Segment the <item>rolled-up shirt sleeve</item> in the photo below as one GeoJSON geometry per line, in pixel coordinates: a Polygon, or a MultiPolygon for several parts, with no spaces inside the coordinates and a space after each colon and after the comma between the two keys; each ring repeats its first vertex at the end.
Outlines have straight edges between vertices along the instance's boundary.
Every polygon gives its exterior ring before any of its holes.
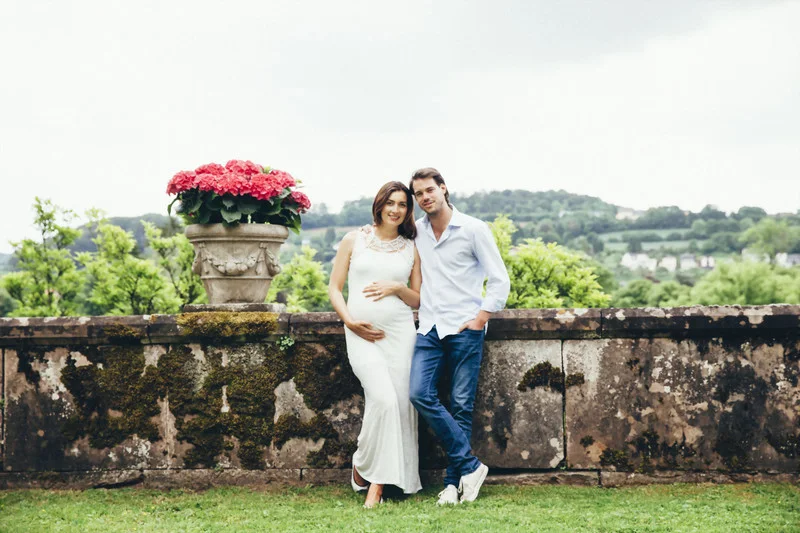
{"type": "Polygon", "coordinates": [[[510,290],[510,279],[506,268],[493,237],[490,229],[486,223],[477,223],[474,233],[474,252],[487,277],[486,293],[481,302],[481,310],[492,313],[502,310],[505,306],[510,290]]]}

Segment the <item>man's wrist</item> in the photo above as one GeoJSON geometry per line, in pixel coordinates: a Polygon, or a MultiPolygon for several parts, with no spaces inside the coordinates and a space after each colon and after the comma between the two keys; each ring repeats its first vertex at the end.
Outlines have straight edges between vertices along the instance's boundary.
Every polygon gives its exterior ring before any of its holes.
{"type": "Polygon", "coordinates": [[[479,323],[481,327],[485,326],[488,322],[491,317],[491,313],[488,312],[484,310],[481,310],[478,314],[475,320],[479,323]]]}

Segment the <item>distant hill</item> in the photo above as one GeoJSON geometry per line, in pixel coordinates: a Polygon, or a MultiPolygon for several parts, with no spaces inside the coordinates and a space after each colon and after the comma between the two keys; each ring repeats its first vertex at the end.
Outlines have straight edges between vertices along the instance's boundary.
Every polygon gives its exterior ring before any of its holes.
{"type": "MultiPolygon", "coordinates": [[[[183,231],[183,226],[177,218],[158,214],[151,213],[136,217],[111,217],[107,220],[112,224],[116,225],[132,233],[137,243],[137,248],[140,252],[144,250],[147,245],[142,221],[150,222],[161,229],[168,235],[183,231]]],[[[85,225],[79,227],[82,231],[82,236],[69,248],[75,253],[87,251],[96,251],[96,244],[92,241],[97,235],[85,225]]]]}
{"type": "Polygon", "coordinates": [[[6,273],[13,271],[13,266],[15,262],[13,254],[0,253],[0,276],[6,273]]]}
{"type": "MultiPolygon", "coordinates": [[[[548,219],[556,219],[568,216],[579,216],[583,218],[604,218],[613,221],[619,208],[596,197],[574,194],[562,190],[536,192],[519,189],[487,192],[483,191],[467,195],[451,194],[451,201],[460,211],[483,220],[491,221],[499,214],[509,214],[515,222],[532,222],[548,219]]],[[[345,202],[340,213],[329,213],[324,203],[317,204],[309,213],[303,216],[303,229],[337,226],[356,226],[372,222],[371,209],[373,199],[365,197],[357,200],[345,202]]],[[[416,217],[422,216],[422,212],[416,207],[416,217]]]]}

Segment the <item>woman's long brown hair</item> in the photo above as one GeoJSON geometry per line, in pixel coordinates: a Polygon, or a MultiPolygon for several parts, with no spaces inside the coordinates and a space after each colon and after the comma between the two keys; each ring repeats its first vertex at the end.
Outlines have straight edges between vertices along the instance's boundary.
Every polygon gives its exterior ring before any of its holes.
{"type": "Polygon", "coordinates": [[[384,206],[387,204],[390,197],[394,192],[400,191],[404,193],[406,197],[407,209],[406,216],[398,228],[398,233],[404,237],[410,239],[414,239],[417,233],[413,213],[414,206],[412,194],[408,187],[401,182],[397,181],[391,181],[382,186],[376,195],[373,204],[372,211],[374,223],[379,226],[382,223],[381,212],[384,206]]]}

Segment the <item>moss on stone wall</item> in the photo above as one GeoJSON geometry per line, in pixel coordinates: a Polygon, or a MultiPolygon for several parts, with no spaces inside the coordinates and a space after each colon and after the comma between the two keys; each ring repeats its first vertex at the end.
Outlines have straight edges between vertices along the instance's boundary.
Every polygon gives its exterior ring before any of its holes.
{"type": "Polygon", "coordinates": [[[68,357],[62,375],[62,382],[73,397],[75,409],[64,425],[63,433],[71,441],[88,435],[90,446],[97,448],[112,447],[135,435],[153,442],[159,439],[158,427],[150,420],[160,412],[157,404],[158,392],[152,385],[152,371],[144,372],[144,355],[142,346],[121,346],[85,347],[80,350],[93,364],[77,367],[75,359],[68,357]]]}
{"type": "Polygon", "coordinates": [[[357,443],[353,441],[340,442],[334,439],[326,439],[321,450],[307,453],[307,461],[310,466],[318,468],[343,468],[351,465],[352,461],[352,456],[355,452],[357,448],[357,443]]]}
{"type": "Polygon", "coordinates": [[[525,373],[517,388],[524,392],[527,388],[532,390],[538,387],[548,387],[556,392],[564,392],[564,375],[560,368],[554,367],[548,362],[543,362],[536,365],[525,373]]]}
{"type": "Polygon", "coordinates": [[[630,471],[632,468],[628,451],[608,448],[603,450],[600,457],[600,465],[608,467],[613,467],[619,471],[630,471]]]}
{"type": "Polygon", "coordinates": [[[345,343],[341,341],[322,344],[307,344],[303,343],[295,344],[293,362],[295,383],[299,392],[303,394],[306,405],[315,411],[319,411],[328,407],[339,401],[350,398],[354,394],[363,394],[363,390],[350,365],[347,356],[345,343]]]}
{"type": "Polygon", "coordinates": [[[206,337],[230,337],[260,335],[269,335],[278,330],[278,314],[267,312],[200,312],[198,313],[184,313],[176,316],[176,321],[181,330],[187,334],[206,337]]]}
{"type": "Polygon", "coordinates": [[[140,330],[121,324],[111,324],[103,327],[103,334],[106,336],[110,343],[118,343],[122,344],[139,343],[145,336],[144,330],[140,330]]]}
{"type": "Polygon", "coordinates": [[[764,380],[757,376],[752,366],[744,366],[738,361],[728,361],[716,377],[716,386],[714,398],[725,405],[733,394],[742,394],[745,401],[736,401],[731,407],[720,414],[717,436],[713,449],[721,456],[724,463],[733,470],[747,470],[750,466],[750,455],[757,439],[761,423],[765,415],[768,386],[764,380]]]}
{"type": "Polygon", "coordinates": [[[585,382],[584,373],[575,373],[567,376],[566,381],[566,387],[570,387],[577,386],[584,384],[585,382]]]}
{"type": "Polygon", "coordinates": [[[304,438],[317,440],[322,438],[331,439],[337,439],[339,436],[328,419],[324,415],[318,414],[307,423],[302,423],[296,415],[283,415],[275,422],[273,442],[277,447],[282,447],[290,438],[304,438]]]}

